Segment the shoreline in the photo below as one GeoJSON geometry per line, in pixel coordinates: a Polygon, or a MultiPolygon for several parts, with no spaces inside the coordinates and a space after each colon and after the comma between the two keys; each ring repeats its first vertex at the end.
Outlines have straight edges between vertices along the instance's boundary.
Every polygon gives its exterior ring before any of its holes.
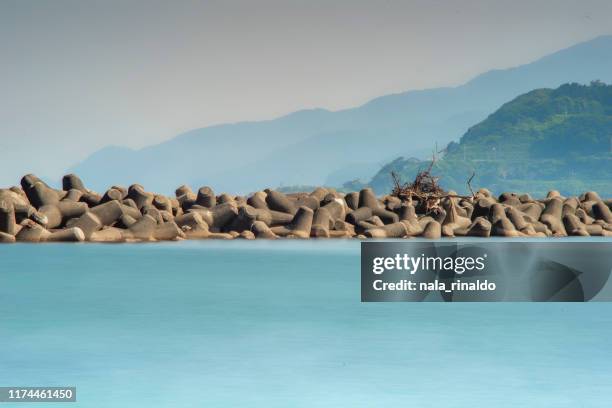
{"type": "Polygon", "coordinates": [[[54,189],[32,174],[22,177],[20,186],[0,190],[0,243],[25,242],[77,242],[122,243],[212,239],[225,240],[334,238],[339,239],[388,239],[411,238],[433,239],[458,238],[519,238],[612,237],[612,200],[604,200],[591,190],[577,197],[565,197],[553,190],[543,199],[534,199],[528,194],[504,193],[495,198],[487,189],[481,189],[470,196],[458,196],[451,191],[442,197],[424,199],[386,195],[377,197],[370,188],[344,194],[321,186],[310,192],[285,194],[271,189],[256,192],[248,196],[235,196],[225,193],[217,195],[208,187],[202,187],[196,193],[185,185],[177,188],[174,197],[148,192],[138,183],[128,187],[114,186],[102,194],[88,190],[82,180],[72,173],[63,177],[61,190],[54,189]]]}

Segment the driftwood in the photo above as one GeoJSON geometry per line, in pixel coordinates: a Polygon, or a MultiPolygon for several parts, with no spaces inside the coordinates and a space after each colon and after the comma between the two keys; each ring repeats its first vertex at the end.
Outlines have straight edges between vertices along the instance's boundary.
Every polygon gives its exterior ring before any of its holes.
{"type": "Polygon", "coordinates": [[[401,199],[403,201],[417,201],[420,210],[426,214],[436,213],[440,207],[440,201],[444,198],[458,198],[473,199],[475,194],[472,188],[471,183],[475,175],[474,171],[467,182],[471,195],[467,196],[454,194],[450,194],[440,187],[438,183],[439,177],[432,175],[431,171],[436,161],[435,153],[427,169],[417,173],[414,180],[410,182],[403,183],[399,175],[392,171],[391,175],[394,185],[391,195],[401,199]]]}

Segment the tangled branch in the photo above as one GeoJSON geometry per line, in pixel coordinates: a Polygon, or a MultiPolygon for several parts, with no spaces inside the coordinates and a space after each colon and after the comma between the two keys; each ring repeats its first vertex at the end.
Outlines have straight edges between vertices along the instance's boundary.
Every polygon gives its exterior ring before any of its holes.
{"type": "Polygon", "coordinates": [[[419,210],[427,214],[436,212],[439,208],[440,201],[444,198],[448,197],[453,198],[462,198],[473,199],[475,194],[471,186],[471,182],[475,175],[474,171],[467,182],[467,184],[472,196],[463,196],[454,194],[450,194],[440,187],[438,183],[439,177],[433,176],[431,172],[436,160],[435,153],[427,169],[417,173],[414,180],[411,182],[403,183],[400,176],[392,170],[391,174],[394,186],[391,195],[399,198],[403,201],[418,201],[419,210]]]}

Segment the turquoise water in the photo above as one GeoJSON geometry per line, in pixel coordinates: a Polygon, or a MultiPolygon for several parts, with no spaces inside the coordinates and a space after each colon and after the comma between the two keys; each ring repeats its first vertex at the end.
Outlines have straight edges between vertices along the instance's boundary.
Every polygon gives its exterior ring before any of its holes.
{"type": "Polygon", "coordinates": [[[76,385],[78,403],[50,405],[54,407],[424,407],[608,407],[612,388],[612,303],[564,304],[522,304],[360,303],[359,243],[353,241],[203,242],[137,245],[74,245],[57,244],[0,246],[0,385],[76,385]]]}

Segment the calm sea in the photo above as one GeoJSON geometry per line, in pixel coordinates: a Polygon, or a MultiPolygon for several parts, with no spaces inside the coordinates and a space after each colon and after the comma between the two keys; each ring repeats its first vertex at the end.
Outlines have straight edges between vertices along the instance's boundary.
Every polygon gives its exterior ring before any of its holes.
{"type": "Polygon", "coordinates": [[[54,407],[391,407],[573,407],[609,407],[612,389],[612,303],[560,304],[520,304],[360,303],[359,242],[351,241],[210,242],[205,241],[140,245],[47,244],[0,246],[0,386],[77,386],[78,403],[50,404],[54,407]]]}

